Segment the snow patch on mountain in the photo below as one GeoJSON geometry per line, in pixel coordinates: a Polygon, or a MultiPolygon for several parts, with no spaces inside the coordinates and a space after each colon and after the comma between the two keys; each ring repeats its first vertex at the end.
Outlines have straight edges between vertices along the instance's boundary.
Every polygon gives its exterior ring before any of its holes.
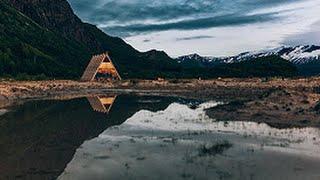
{"type": "Polygon", "coordinates": [[[295,64],[305,64],[316,60],[320,60],[320,47],[314,46],[299,46],[295,48],[293,48],[295,49],[287,53],[281,54],[281,57],[295,64]]]}
{"type": "Polygon", "coordinates": [[[250,52],[245,52],[235,56],[223,57],[203,57],[197,54],[193,54],[177,58],[177,61],[180,63],[188,61],[196,61],[202,63],[236,63],[238,62],[250,60],[261,57],[265,57],[273,55],[276,55],[281,57],[293,63],[298,65],[310,63],[311,62],[320,61],[320,46],[310,45],[306,45],[308,46],[297,46],[295,47],[283,46],[276,48],[250,52]]]}
{"type": "Polygon", "coordinates": [[[200,61],[212,62],[215,58],[213,57],[205,57],[201,56],[198,54],[189,54],[191,55],[182,56],[177,59],[179,63],[181,63],[185,61],[191,60],[200,61]]]}

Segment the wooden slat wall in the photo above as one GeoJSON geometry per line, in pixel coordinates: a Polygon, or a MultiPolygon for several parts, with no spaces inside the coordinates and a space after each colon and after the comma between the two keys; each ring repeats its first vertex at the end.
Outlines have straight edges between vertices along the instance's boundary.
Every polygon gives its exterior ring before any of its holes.
{"type": "Polygon", "coordinates": [[[105,113],[109,112],[108,111],[108,109],[106,109],[106,108],[101,102],[99,98],[100,97],[87,97],[88,100],[90,104],[94,111],[105,113]]]}
{"type": "Polygon", "coordinates": [[[86,69],[81,78],[81,81],[90,81],[94,80],[95,76],[97,73],[97,71],[100,65],[103,61],[106,56],[106,54],[102,54],[102,55],[93,56],[92,59],[91,59],[89,64],[86,69]]]}

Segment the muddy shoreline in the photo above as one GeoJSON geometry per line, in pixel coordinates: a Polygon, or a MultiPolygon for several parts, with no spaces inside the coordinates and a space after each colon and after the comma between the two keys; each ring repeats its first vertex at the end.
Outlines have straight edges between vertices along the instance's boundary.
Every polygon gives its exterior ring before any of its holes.
{"type": "Polygon", "coordinates": [[[315,77],[304,79],[262,79],[258,78],[246,79],[226,79],[204,80],[164,80],[160,81],[142,80],[127,80],[119,82],[82,82],[66,80],[48,81],[24,81],[19,82],[15,81],[0,81],[0,108],[3,108],[27,101],[38,99],[54,99],[63,100],[99,94],[124,94],[145,95],[168,96],[175,96],[205,100],[213,100],[225,102],[226,104],[207,110],[207,115],[219,121],[249,121],[266,123],[271,126],[279,128],[302,127],[320,127],[320,78],[315,77]]]}
{"type": "Polygon", "coordinates": [[[229,79],[197,80],[193,79],[183,80],[164,80],[160,81],[152,80],[126,80],[118,82],[83,82],[68,80],[36,81],[0,81],[0,100],[20,100],[34,98],[42,98],[52,96],[63,96],[72,94],[77,95],[97,93],[146,93],[175,94],[186,94],[199,97],[215,96],[219,99],[227,98],[227,96],[231,96],[231,98],[236,98],[243,95],[254,95],[263,91],[267,91],[271,89],[281,89],[310,92],[320,92],[320,78],[315,77],[313,78],[287,79],[267,79],[263,78],[229,79]]]}

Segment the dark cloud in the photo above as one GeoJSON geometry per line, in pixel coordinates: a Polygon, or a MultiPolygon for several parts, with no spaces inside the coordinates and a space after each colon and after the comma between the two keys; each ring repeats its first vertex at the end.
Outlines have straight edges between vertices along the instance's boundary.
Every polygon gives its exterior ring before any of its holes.
{"type": "Polygon", "coordinates": [[[149,0],[98,0],[94,1],[90,0],[69,0],[78,15],[84,20],[102,27],[107,32],[113,35],[124,36],[128,36],[140,33],[155,31],[159,31],[175,29],[197,29],[213,27],[238,25],[241,24],[247,24],[272,20],[274,14],[246,15],[250,12],[257,9],[269,7],[276,5],[301,0],[196,0],[163,0],[159,1],[149,0]]]}
{"type": "Polygon", "coordinates": [[[152,32],[156,31],[175,30],[192,30],[210,28],[215,27],[228,26],[232,26],[251,23],[267,21],[273,19],[273,13],[267,13],[269,14],[257,15],[250,15],[245,16],[237,15],[228,15],[215,17],[203,18],[187,20],[183,20],[178,22],[159,24],[137,24],[122,26],[115,26],[106,28],[102,28],[106,31],[113,34],[117,33],[122,36],[128,36],[133,35],[136,33],[152,32]]]}
{"type": "Polygon", "coordinates": [[[211,39],[215,37],[213,36],[201,35],[203,36],[194,36],[188,37],[176,38],[177,41],[187,41],[191,40],[204,39],[211,39]]]}
{"type": "Polygon", "coordinates": [[[144,43],[149,42],[152,40],[148,39],[144,39],[143,42],[146,42],[144,43]]]}

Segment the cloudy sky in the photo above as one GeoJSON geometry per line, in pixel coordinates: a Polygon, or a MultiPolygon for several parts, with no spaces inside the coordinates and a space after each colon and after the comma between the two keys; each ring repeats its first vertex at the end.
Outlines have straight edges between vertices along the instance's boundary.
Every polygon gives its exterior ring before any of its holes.
{"type": "Polygon", "coordinates": [[[320,0],[160,0],[158,1],[150,0],[69,0],[74,10],[85,22],[89,22],[96,25],[107,33],[114,36],[120,36],[136,48],[142,51],[146,51],[152,49],[164,50],[170,55],[174,57],[193,53],[197,53],[202,55],[219,56],[233,55],[242,52],[272,48],[284,45],[320,44],[320,0]]]}

